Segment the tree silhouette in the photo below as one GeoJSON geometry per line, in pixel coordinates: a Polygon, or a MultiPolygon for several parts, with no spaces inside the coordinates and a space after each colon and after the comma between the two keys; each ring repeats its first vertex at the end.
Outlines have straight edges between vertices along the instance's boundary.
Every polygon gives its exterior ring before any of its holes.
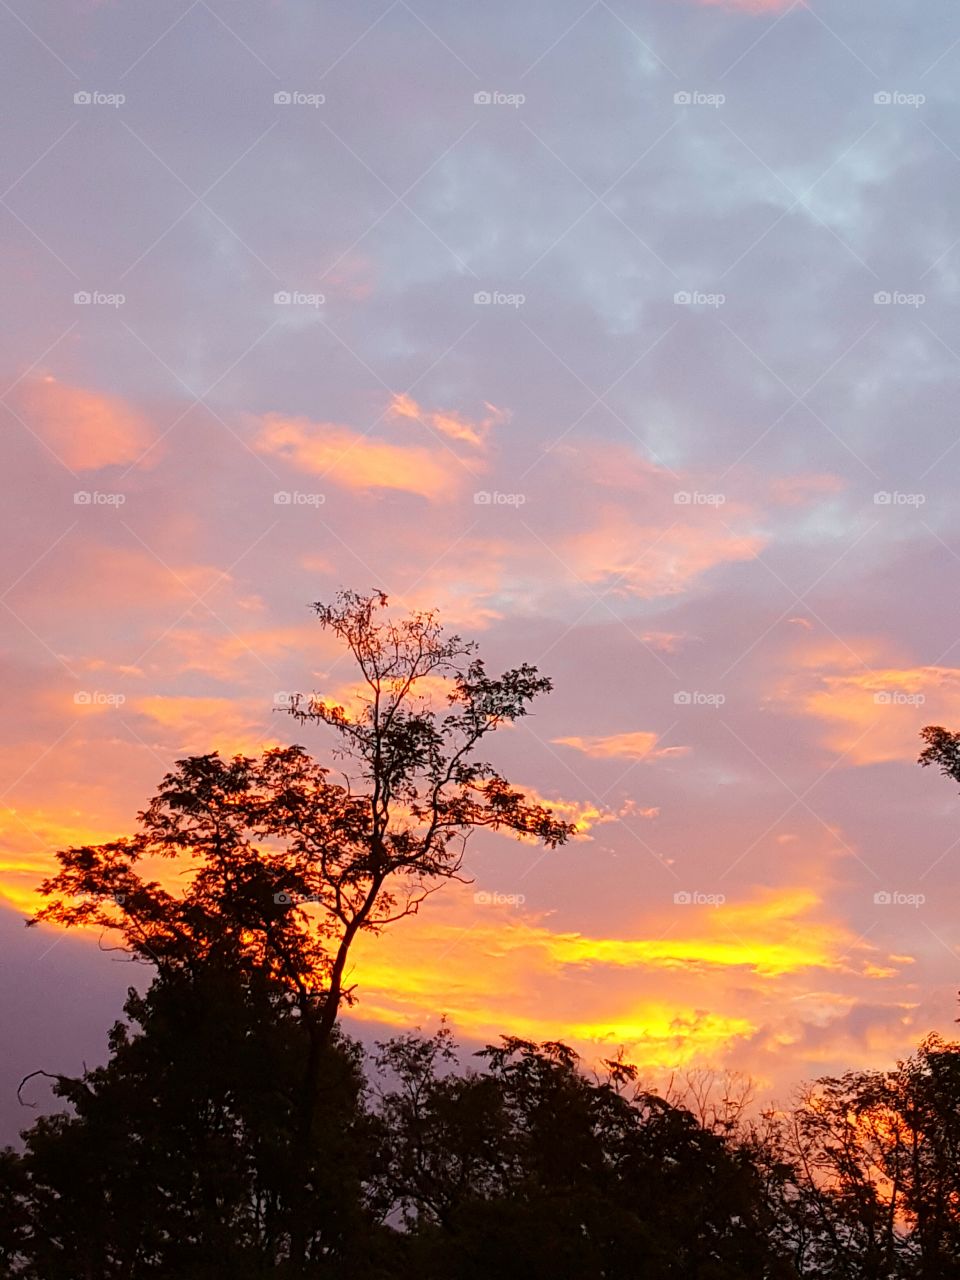
{"type": "Polygon", "coordinates": [[[911,1057],[891,1071],[853,1071],[839,1077],[825,1077],[805,1087],[792,1111],[778,1116],[766,1140],[782,1170],[788,1169],[781,1198],[780,1235],[794,1257],[799,1273],[849,1280],[889,1280],[912,1277],[946,1280],[960,1276],[960,1046],[930,1035],[911,1057]]]}
{"type": "Polygon", "coordinates": [[[938,726],[927,726],[921,730],[921,736],[926,744],[917,761],[925,768],[937,764],[942,775],[960,782],[960,733],[955,733],[938,726]]]}
{"type": "Polygon", "coordinates": [[[333,897],[322,904],[341,927],[328,977],[328,993],[320,1023],[328,1034],[339,1007],[348,952],[356,933],[413,913],[438,883],[458,876],[466,837],[476,828],[506,829],[555,847],[574,833],[574,825],[557,820],[544,806],[529,804],[492,765],[475,755],[486,736],[526,715],[534,698],[551,690],[551,682],[527,664],[490,678],[472,643],[445,636],[434,612],[415,612],[397,622],[386,614],[387,598],[381,591],[365,596],[342,590],[333,604],[314,604],[320,623],[346,646],[357,664],[363,688],[357,712],[317,696],[295,697],[289,710],[298,720],[331,726],[338,738],[338,751],[355,769],[362,789],[363,854],[344,861],[329,860],[323,871],[333,897]],[[438,711],[433,686],[440,679],[446,712],[438,711]]]}
{"type": "MultiPolygon", "coordinates": [[[[297,745],[224,761],[216,752],[178,761],[126,839],[61,851],[36,921],[101,928],[113,947],[155,969],[146,993],[130,990],[104,1066],[51,1078],[68,1111],[40,1118],[24,1135],[24,1150],[0,1152],[0,1273],[25,1280],[255,1280],[391,1280],[568,1277],[590,1280],[960,1280],[960,1045],[932,1035],[892,1071],[853,1071],[807,1085],[792,1108],[752,1115],[748,1080],[697,1069],[666,1082],[666,1097],[638,1087],[636,1070],[619,1056],[591,1076],[567,1044],[506,1037],[463,1070],[450,1032],[397,1035],[370,1057],[340,1029],[338,1014],[355,997],[345,978],[353,940],[417,911],[428,895],[461,872],[465,840],[480,826],[559,845],[573,829],[527,799],[479,754],[484,737],[521,716],[550,684],[528,665],[489,678],[472,645],[444,635],[432,613],[391,620],[384,595],[343,594],[316,612],[356,661],[364,694],[347,707],[315,695],[295,698],[290,709],[300,722],[330,727],[346,766],[342,783],[297,745]]],[[[920,760],[960,783],[960,735],[931,725],[920,760]]]]}
{"type": "Polygon", "coordinates": [[[298,1160],[299,1099],[307,1046],[284,988],[272,975],[246,972],[240,957],[221,952],[189,970],[165,971],[143,996],[131,990],[125,1008],[127,1019],[111,1031],[109,1062],[74,1079],[59,1076],[54,1090],[73,1113],[42,1117],[25,1135],[27,1149],[3,1177],[11,1227],[6,1233],[11,1274],[34,1280],[137,1280],[141,1277],[252,1277],[308,1274],[319,1279],[366,1274],[364,1259],[375,1257],[380,1219],[362,1189],[374,1170],[376,1122],[362,1107],[365,1086],[359,1049],[337,1036],[324,1050],[318,1074],[312,1146],[307,1167],[298,1160]],[[291,1263],[293,1240],[304,1238],[313,1261],[306,1274],[291,1263]],[[304,1177],[312,1192],[302,1196],[304,1177]]]}
{"type": "MultiPolygon", "coordinates": [[[[353,773],[340,785],[297,745],[226,761],[216,753],[184,759],[163,780],[132,837],[58,852],[59,872],[40,887],[50,900],[36,918],[66,926],[99,925],[136,959],[148,961],[163,975],[194,974],[225,956],[249,974],[266,975],[285,988],[308,1046],[303,1061],[296,1158],[306,1204],[320,1069],[344,999],[347,961],[355,938],[417,911],[428,894],[461,871],[464,842],[477,827],[511,831],[553,847],[565,841],[575,829],[525,797],[475,752],[486,736],[524,715],[551,683],[528,664],[490,678],[473,644],[445,635],[434,614],[419,612],[397,621],[388,616],[386,595],[341,592],[333,605],[315,605],[321,624],[335,633],[353,657],[368,695],[356,715],[316,697],[297,699],[291,709],[300,721],[330,724],[353,773]],[[183,862],[179,891],[173,893],[155,878],[161,859],[183,862]],[[435,709],[438,682],[445,711],[435,709]]],[[[309,1248],[304,1234],[295,1234],[292,1255],[302,1263],[309,1248]]],[[[305,1206],[295,1231],[307,1226],[305,1206]]]]}
{"type": "Polygon", "coordinates": [[[483,1071],[453,1072],[449,1032],[428,1039],[404,1034],[381,1046],[378,1063],[392,1084],[382,1095],[381,1112],[385,1120],[381,1176],[404,1214],[418,1275],[464,1280],[491,1276],[520,1280],[533,1276],[586,1277],[608,1280],[739,1280],[793,1276],[771,1236],[772,1219],[751,1160],[720,1136],[707,1130],[687,1111],[635,1086],[635,1071],[621,1062],[609,1063],[606,1075],[592,1079],[583,1072],[576,1053],[560,1041],[537,1045],[512,1036],[482,1051],[483,1071]]]}

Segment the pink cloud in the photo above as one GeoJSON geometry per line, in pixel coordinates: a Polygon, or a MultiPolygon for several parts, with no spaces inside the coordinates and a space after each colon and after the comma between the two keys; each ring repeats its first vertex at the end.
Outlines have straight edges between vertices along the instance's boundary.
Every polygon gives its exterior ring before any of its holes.
{"type": "Polygon", "coordinates": [[[51,376],[26,380],[21,384],[16,397],[17,411],[24,421],[65,465],[73,470],[95,470],[112,465],[135,464],[149,447],[152,433],[147,419],[119,397],[59,382],[51,376]]]}
{"type": "Polygon", "coordinates": [[[509,414],[488,403],[484,405],[488,415],[477,421],[471,421],[454,412],[431,412],[422,408],[410,396],[401,393],[394,396],[390,410],[390,416],[414,420],[451,439],[463,442],[479,448],[484,445],[492,428],[508,420],[509,414]]]}

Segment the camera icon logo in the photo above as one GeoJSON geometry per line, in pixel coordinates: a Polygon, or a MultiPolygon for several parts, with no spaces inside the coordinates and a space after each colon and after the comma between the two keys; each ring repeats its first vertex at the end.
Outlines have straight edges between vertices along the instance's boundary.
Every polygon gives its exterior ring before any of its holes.
{"type": "Polygon", "coordinates": [[[673,894],[673,902],[678,905],[690,905],[692,902],[692,894],[688,891],[679,891],[673,894]]]}
{"type": "Polygon", "coordinates": [[[674,493],[674,505],[690,505],[693,497],[689,491],[679,491],[674,493]]]}
{"type": "Polygon", "coordinates": [[[692,296],[689,291],[680,291],[675,292],[673,300],[675,305],[689,305],[692,301],[692,296]]]}
{"type": "Polygon", "coordinates": [[[892,493],[885,491],[881,491],[874,494],[873,500],[875,505],[890,505],[892,502],[892,493]]]}
{"type": "Polygon", "coordinates": [[[290,291],[275,291],[273,300],[275,305],[290,305],[292,301],[292,296],[290,291]]]}
{"type": "Polygon", "coordinates": [[[89,105],[92,101],[92,94],[87,91],[78,91],[73,96],[73,102],[77,105],[89,105]]]}
{"type": "Polygon", "coordinates": [[[690,692],[686,691],[678,691],[673,696],[673,701],[675,705],[691,705],[692,701],[692,696],[690,692]]]}
{"type": "Polygon", "coordinates": [[[274,93],[273,100],[275,105],[289,105],[292,101],[292,94],[288,91],[279,91],[274,93]]]}
{"type": "Polygon", "coordinates": [[[474,503],[477,505],[490,505],[492,501],[492,494],[488,491],[479,491],[474,494],[474,503]]]}
{"type": "Polygon", "coordinates": [[[92,696],[89,691],[76,691],[73,697],[74,704],[79,705],[92,705],[92,696]]]}
{"type": "Polygon", "coordinates": [[[490,105],[492,101],[492,94],[488,91],[480,91],[475,93],[473,99],[475,105],[490,105]]]}
{"type": "Polygon", "coordinates": [[[690,105],[692,101],[692,94],[688,91],[680,91],[674,94],[673,99],[675,105],[690,105]]]}
{"type": "Polygon", "coordinates": [[[78,491],[74,493],[73,498],[74,504],[79,505],[88,505],[92,503],[92,494],[88,491],[78,491]]]}
{"type": "Polygon", "coordinates": [[[284,892],[273,894],[273,900],[276,905],[292,905],[294,900],[291,894],[284,892]]]}
{"type": "Polygon", "coordinates": [[[892,101],[892,94],[888,91],[879,91],[874,94],[873,100],[875,105],[890,105],[892,101]]]}
{"type": "Polygon", "coordinates": [[[92,302],[92,295],[87,291],[79,291],[74,293],[73,300],[75,305],[90,305],[92,302]]]}
{"type": "Polygon", "coordinates": [[[874,294],[873,300],[876,305],[891,305],[892,299],[890,292],[886,291],[879,291],[874,294]]]}
{"type": "Polygon", "coordinates": [[[478,291],[473,296],[474,305],[490,305],[492,302],[492,295],[487,291],[478,291]]]}
{"type": "Polygon", "coordinates": [[[874,703],[878,705],[889,705],[893,702],[892,694],[888,691],[879,691],[874,694],[874,703]]]}
{"type": "Polygon", "coordinates": [[[275,505],[290,505],[292,502],[292,494],[288,491],[279,491],[274,494],[273,499],[275,505]]]}
{"type": "Polygon", "coordinates": [[[873,896],[873,901],[875,905],[890,905],[892,902],[892,894],[888,891],[878,891],[873,896]]]}

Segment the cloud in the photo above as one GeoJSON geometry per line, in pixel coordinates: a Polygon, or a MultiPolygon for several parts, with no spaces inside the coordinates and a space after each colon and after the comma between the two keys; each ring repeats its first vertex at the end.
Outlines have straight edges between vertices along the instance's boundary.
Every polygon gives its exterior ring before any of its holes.
{"type": "Polygon", "coordinates": [[[212,565],[187,562],[178,557],[166,562],[160,556],[135,544],[131,546],[106,545],[89,535],[65,541],[60,558],[49,557],[24,584],[23,592],[30,597],[34,606],[47,615],[61,611],[66,603],[82,607],[87,618],[123,617],[127,628],[139,628],[160,609],[173,604],[186,605],[204,596],[208,607],[215,598],[216,587],[230,585],[230,575],[212,565]]]}
{"type": "Polygon", "coordinates": [[[435,1012],[449,1013],[461,1033],[479,1039],[510,1032],[537,1038],[563,1038],[596,1058],[601,1047],[625,1045],[631,1058],[642,1066],[670,1067],[687,1062],[724,1060],[751,1037],[795,1041],[805,1020],[826,1023],[849,1008],[853,1000],[828,988],[815,1006],[795,1007],[788,997],[808,990],[814,974],[871,981],[872,950],[844,925],[825,917],[819,895],[803,887],[784,887],[714,906],[646,904],[650,919],[614,936],[552,929],[547,918],[481,893],[479,906],[470,901],[469,891],[450,892],[427,914],[360,946],[355,973],[360,1000],[353,1017],[398,1025],[420,1025],[435,1012]]]}
{"type": "Polygon", "coordinates": [[[484,446],[493,427],[509,420],[509,414],[490,404],[486,404],[487,416],[474,423],[454,412],[430,412],[423,409],[409,395],[398,393],[393,398],[389,412],[392,417],[417,421],[452,440],[463,442],[477,448],[484,446]]]}
{"type": "Polygon", "coordinates": [[[826,727],[824,745],[841,754],[846,764],[861,766],[900,760],[915,760],[919,751],[918,730],[928,723],[960,724],[960,669],[934,665],[913,667],[890,664],[876,642],[853,639],[851,646],[840,643],[821,647],[803,658],[804,673],[786,680],[775,697],[796,713],[813,719],[826,727]]]}
{"type": "Polygon", "coordinates": [[[664,518],[661,523],[638,522],[626,509],[606,508],[598,513],[592,527],[561,538],[560,556],[582,580],[612,594],[646,599],[681,594],[712,568],[722,564],[756,558],[766,539],[757,534],[737,532],[718,522],[696,523],[664,518]]]}
{"type": "Polygon", "coordinates": [[[442,452],[433,447],[393,444],[372,438],[340,425],[270,414],[266,416],[255,446],[260,452],[284,459],[299,470],[346,489],[361,491],[383,489],[403,491],[436,501],[449,501],[460,492],[469,473],[452,452],[442,452]]]}
{"type": "Polygon", "coordinates": [[[272,716],[271,705],[222,697],[158,695],[130,699],[129,710],[147,719],[146,732],[159,733],[163,750],[173,756],[195,753],[201,754],[217,750],[226,758],[238,754],[255,755],[282,742],[284,734],[267,731],[286,729],[286,722],[272,716]]]}
{"type": "Polygon", "coordinates": [[[656,759],[685,752],[688,748],[672,747],[655,750],[660,735],[647,731],[634,731],[603,736],[585,737],[569,737],[553,739],[554,743],[571,747],[593,757],[600,758],[616,757],[637,760],[656,759]]]}
{"type": "Polygon", "coordinates": [[[515,782],[516,789],[522,792],[527,803],[541,806],[552,811],[556,819],[575,824],[577,836],[591,838],[589,834],[594,826],[615,822],[617,818],[617,814],[598,803],[560,797],[544,796],[534,788],[515,782]]]}
{"type": "Polygon", "coordinates": [[[66,466],[75,471],[97,470],[108,466],[135,464],[150,446],[152,434],[148,420],[119,397],[58,382],[54,377],[26,379],[17,390],[16,401],[20,416],[66,466]]]}

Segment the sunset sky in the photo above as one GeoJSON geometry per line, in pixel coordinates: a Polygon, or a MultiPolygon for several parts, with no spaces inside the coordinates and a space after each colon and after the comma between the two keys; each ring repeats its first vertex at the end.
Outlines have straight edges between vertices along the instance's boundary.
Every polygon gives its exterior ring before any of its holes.
{"type": "Polygon", "coordinates": [[[2,587],[6,708],[0,745],[0,1019],[20,1032],[0,1057],[0,1122],[26,1123],[11,1097],[30,1069],[75,1071],[98,1058],[132,971],[88,939],[21,927],[58,847],[126,834],[163,773],[185,753],[247,751],[295,739],[322,757],[330,739],[276,712],[286,692],[348,690],[351,672],[306,607],[343,587],[384,589],[398,608],[435,607],[498,668],[528,660],[555,679],[555,692],[490,750],[510,779],[579,824],[581,836],[555,853],[484,832],[469,847],[470,886],[453,887],[356,957],[354,1027],[367,1037],[395,1025],[433,1027],[445,1011],[468,1044],[507,1033],[568,1040],[594,1060],[623,1047],[652,1076],[684,1063],[747,1069],[771,1096],[823,1072],[891,1063],[929,1030],[951,1031],[960,981],[960,796],[916,761],[923,724],[960,728],[960,435],[956,407],[960,361],[960,18],[955,5],[583,0],[484,1],[12,0],[0,4],[0,253],[3,262],[2,587]]]}

